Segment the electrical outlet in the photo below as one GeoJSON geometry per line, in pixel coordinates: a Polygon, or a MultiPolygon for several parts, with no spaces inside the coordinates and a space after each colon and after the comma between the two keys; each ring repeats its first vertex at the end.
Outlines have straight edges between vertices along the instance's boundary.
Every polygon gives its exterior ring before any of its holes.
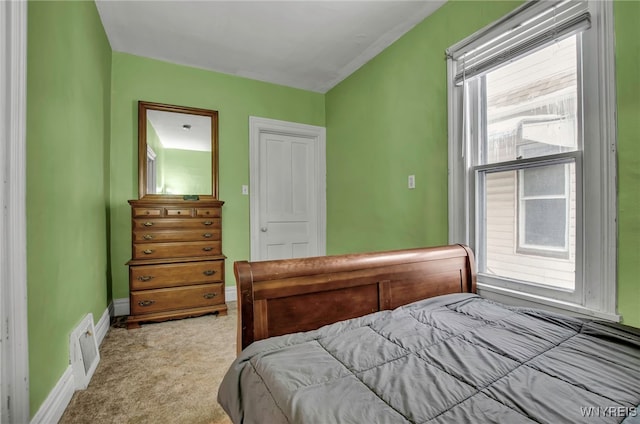
{"type": "Polygon", "coordinates": [[[249,194],[249,190],[248,185],[242,185],[242,195],[247,195],[249,194]]]}
{"type": "Polygon", "coordinates": [[[415,187],[415,175],[409,175],[408,178],[408,188],[410,189],[414,189],[415,187]]]}

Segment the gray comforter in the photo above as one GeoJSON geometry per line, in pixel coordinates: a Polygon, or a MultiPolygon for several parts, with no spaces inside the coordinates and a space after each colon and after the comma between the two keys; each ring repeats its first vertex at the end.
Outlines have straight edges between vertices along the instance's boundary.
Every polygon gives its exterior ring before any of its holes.
{"type": "Polygon", "coordinates": [[[219,389],[218,401],[235,423],[314,423],[531,423],[622,422],[637,422],[640,408],[640,334],[628,328],[577,319],[538,310],[509,307],[468,294],[454,294],[420,301],[400,308],[330,325],[315,331],[277,337],[253,343],[232,364],[219,389]]]}

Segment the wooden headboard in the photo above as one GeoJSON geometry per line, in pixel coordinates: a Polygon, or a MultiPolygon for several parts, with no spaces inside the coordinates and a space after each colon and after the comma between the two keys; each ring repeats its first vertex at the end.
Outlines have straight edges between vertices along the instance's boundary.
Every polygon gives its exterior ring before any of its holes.
{"type": "Polygon", "coordinates": [[[446,246],[367,253],[257,262],[237,261],[234,265],[238,294],[238,352],[254,341],[273,336],[316,329],[324,325],[386,309],[392,309],[419,300],[444,294],[464,292],[476,293],[476,275],[473,252],[465,245],[446,246]]]}

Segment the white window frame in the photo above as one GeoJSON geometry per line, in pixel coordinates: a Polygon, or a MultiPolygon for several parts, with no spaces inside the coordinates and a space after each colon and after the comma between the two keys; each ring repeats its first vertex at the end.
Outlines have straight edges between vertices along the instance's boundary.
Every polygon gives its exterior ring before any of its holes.
{"type": "Polygon", "coordinates": [[[147,194],[157,194],[157,185],[156,162],[156,158],[157,156],[153,149],[149,146],[147,146],[147,194]]]}
{"type": "Polygon", "coordinates": [[[525,175],[522,169],[518,171],[517,181],[518,199],[517,239],[516,246],[517,252],[530,255],[543,256],[569,255],[569,222],[565,225],[564,238],[564,245],[561,247],[556,247],[541,245],[529,245],[524,241],[526,237],[526,223],[527,217],[525,211],[525,201],[551,199],[563,199],[565,208],[565,216],[569,218],[571,201],[570,194],[570,173],[568,164],[564,164],[564,181],[562,194],[536,195],[530,195],[528,196],[524,194],[524,185],[525,175]]]}
{"type": "MultiPolygon", "coordinates": [[[[583,258],[576,261],[576,286],[579,291],[578,299],[567,300],[562,296],[549,295],[549,291],[492,279],[483,274],[478,275],[478,291],[483,296],[515,304],[548,308],[574,314],[616,321],[621,319],[616,313],[617,289],[617,234],[616,157],[617,152],[615,78],[613,2],[588,2],[592,28],[582,33],[582,49],[584,97],[584,151],[576,155],[576,175],[583,175],[576,182],[578,222],[583,223],[576,228],[576,257],[583,258]]],[[[463,139],[463,115],[480,116],[472,104],[463,112],[463,87],[455,86],[456,64],[451,54],[459,51],[472,40],[487,34],[496,34],[509,28],[510,19],[518,16],[518,12],[531,13],[530,1],[502,19],[451,47],[447,52],[448,97],[449,191],[448,210],[450,243],[465,243],[475,250],[478,257],[484,253],[478,250],[475,222],[476,201],[475,196],[475,177],[470,171],[472,148],[463,139]]]]}

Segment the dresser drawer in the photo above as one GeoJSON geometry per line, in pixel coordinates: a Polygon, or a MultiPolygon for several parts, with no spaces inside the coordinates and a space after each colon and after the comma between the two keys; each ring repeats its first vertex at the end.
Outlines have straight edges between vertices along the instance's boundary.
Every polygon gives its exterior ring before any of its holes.
{"type": "Polygon", "coordinates": [[[196,229],[200,228],[205,229],[221,229],[221,223],[220,218],[202,219],[203,218],[180,219],[174,219],[167,218],[163,219],[133,219],[133,229],[174,229],[178,228],[183,229],[196,229]]]}
{"type": "Polygon", "coordinates": [[[167,288],[151,290],[133,291],[130,294],[131,306],[131,313],[135,315],[183,309],[209,306],[224,303],[223,288],[223,283],[214,283],[185,287],[167,288]]]}
{"type": "Polygon", "coordinates": [[[221,254],[221,241],[186,242],[162,243],[133,243],[133,259],[147,259],[172,258],[215,256],[221,254]]]}
{"type": "Polygon", "coordinates": [[[168,217],[189,217],[193,216],[193,209],[191,208],[165,208],[165,215],[168,217]]]}
{"type": "Polygon", "coordinates": [[[217,261],[207,261],[173,264],[130,266],[130,290],[141,290],[159,288],[180,286],[215,282],[223,280],[224,260],[217,261]]]}
{"type": "Polygon", "coordinates": [[[196,214],[194,214],[198,217],[214,217],[219,218],[221,215],[221,209],[219,208],[196,208],[196,214]]]}
{"type": "Polygon", "coordinates": [[[138,217],[145,217],[143,216],[152,217],[161,217],[163,212],[162,208],[156,208],[140,207],[137,207],[133,208],[133,216],[138,217]]]}
{"type": "Polygon", "coordinates": [[[134,230],[133,235],[134,242],[159,242],[182,241],[196,241],[219,240],[221,239],[221,231],[218,229],[197,229],[193,230],[174,230],[176,231],[164,230],[157,231],[149,230],[134,230]]]}

